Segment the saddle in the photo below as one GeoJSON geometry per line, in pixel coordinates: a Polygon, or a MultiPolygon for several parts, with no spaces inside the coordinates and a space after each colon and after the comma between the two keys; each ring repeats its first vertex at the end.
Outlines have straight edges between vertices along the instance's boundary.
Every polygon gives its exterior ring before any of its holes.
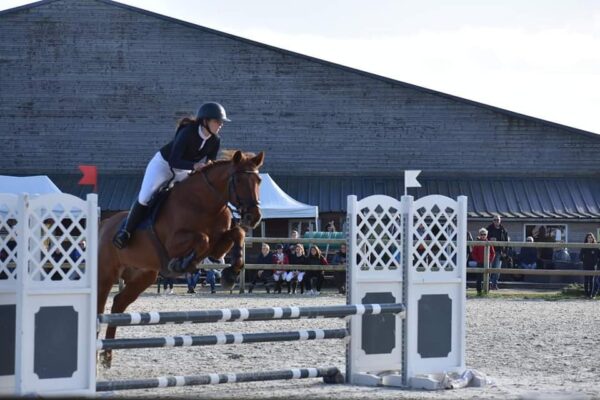
{"type": "MultiPolygon", "coordinates": [[[[174,261],[170,259],[166,250],[163,244],[159,239],[154,229],[154,226],[160,211],[175,186],[179,182],[168,182],[159,188],[153,195],[148,204],[148,211],[147,215],[135,229],[137,231],[141,231],[145,230],[149,231],[151,237],[155,248],[160,258],[160,269],[159,274],[164,278],[176,278],[184,274],[171,271],[168,267],[170,263],[174,261]]],[[[125,220],[123,220],[121,228],[125,225],[125,220]]]]}

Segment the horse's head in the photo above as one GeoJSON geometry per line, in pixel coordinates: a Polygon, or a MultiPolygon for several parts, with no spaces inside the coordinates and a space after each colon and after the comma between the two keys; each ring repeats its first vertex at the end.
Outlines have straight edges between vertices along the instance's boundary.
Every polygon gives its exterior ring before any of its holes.
{"type": "Polygon", "coordinates": [[[259,194],[259,185],[261,181],[259,174],[259,169],[262,165],[264,161],[264,152],[261,152],[257,155],[253,157],[247,157],[240,151],[236,151],[232,158],[233,166],[233,170],[229,180],[228,189],[229,201],[236,207],[240,214],[242,227],[255,228],[261,220],[261,216],[259,194]]]}

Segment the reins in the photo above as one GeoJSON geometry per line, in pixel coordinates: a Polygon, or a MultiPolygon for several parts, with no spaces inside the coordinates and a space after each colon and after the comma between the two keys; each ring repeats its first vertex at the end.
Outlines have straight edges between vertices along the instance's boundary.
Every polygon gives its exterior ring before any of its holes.
{"type": "Polygon", "coordinates": [[[258,170],[252,170],[236,171],[229,176],[227,197],[224,197],[215,187],[210,181],[205,171],[201,170],[200,172],[206,183],[220,203],[222,203],[229,208],[232,213],[235,211],[230,205],[231,204],[239,211],[241,216],[248,208],[259,206],[259,202],[252,199],[249,201],[241,199],[237,191],[236,180],[236,176],[240,174],[258,174],[258,170]]]}

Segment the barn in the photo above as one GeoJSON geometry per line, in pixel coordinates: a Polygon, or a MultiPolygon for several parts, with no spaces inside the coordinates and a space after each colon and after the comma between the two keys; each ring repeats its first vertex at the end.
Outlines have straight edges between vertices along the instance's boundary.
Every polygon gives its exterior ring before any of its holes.
{"type": "MultiPolygon", "coordinates": [[[[364,197],[381,192],[395,197],[402,196],[404,170],[421,170],[421,188],[409,190],[417,198],[431,193],[469,196],[469,230],[490,224],[492,214],[500,214],[513,240],[520,240],[544,226],[556,239],[581,242],[586,231],[598,232],[600,213],[600,136],[595,134],[317,59],[107,0],[46,0],[0,12],[0,175],[48,175],[63,191],[84,196],[91,188],[77,185],[81,163],[99,167],[99,199],[104,215],[128,208],[135,197],[147,162],[157,149],[172,138],[177,119],[195,112],[200,103],[209,99],[224,104],[232,121],[222,132],[222,147],[266,152],[265,171],[294,199],[319,207],[322,222],[333,219],[342,223],[348,194],[364,197]]],[[[290,219],[273,223],[271,236],[287,235],[292,226],[306,222],[290,219]]]]}

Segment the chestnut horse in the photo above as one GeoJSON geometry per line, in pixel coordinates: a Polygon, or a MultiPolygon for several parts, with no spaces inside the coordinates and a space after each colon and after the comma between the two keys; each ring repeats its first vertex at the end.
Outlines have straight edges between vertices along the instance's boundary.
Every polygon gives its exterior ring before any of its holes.
{"type": "MultiPolygon", "coordinates": [[[[208,256],[219,259],[232,249],[231,266],[223,270],[221,276],[221,286],[226,289],[232,288],[238,275],[244,266],[242,248],[245,235],[244,227],[254,227],[260,222],[261,214],[259,207],[259,169],[265,160],[263,151],[256,156],[236,151],[230,159],[217,161],[192,174],[174,187],[166,199],[156,218],[154,226],[155,237],[149,229],[136,231],[127,247],[120,250],[113,245],[112,238],[128,213],[119,213],[103,221],[99,228],[98,297],[98,314],[102,314],[112,286],[120,277],[124,282],[124,287],[113,299],[111,313],[122,313],[146,289],[156,281],[159,271],[167,271],[164,267],[165,261],[186,258],[187,269],[193,271],[198,263],[208,256]],[[241,226],[231,226],[232,215],[227,202],[234,205],[241,214],[241,226]]],[[[100,355],[104,367],[110,367],[112,356],[110,349],[100,355]]],[[[115,337],[116,327],[108,327],[105,338],[110,339],[115,337]]]]}

